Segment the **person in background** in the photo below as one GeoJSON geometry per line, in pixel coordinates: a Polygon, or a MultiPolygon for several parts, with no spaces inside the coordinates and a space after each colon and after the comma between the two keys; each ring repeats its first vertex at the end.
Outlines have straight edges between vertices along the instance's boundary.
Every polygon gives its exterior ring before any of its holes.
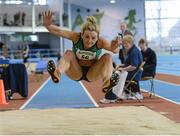
{"type": "Polygon", "coordinates": [[[2,49],[2,47],[4,44],[4,43],[0,41],[0,49],[2,49]]]}
{"type": "Polygon", "coordinates": [[[27,66],[25,67],[29,66],[27,64],[29,56],[29,48],[28,44],[25,44],[23,48],[23,55],[22,53],[23,57],[23,63],[27,66]]]}
{"type": "Polygon", "coordinates": [[[25,25],[25,21],[26,13],[24,12],[22,12],[21,17],[21,22],[23,26],[25,25]]]}
{"type": "MultiPolygon", "coordinates": [[[[119,67],[118,70],[123,71],[127,71],[128,73],[126,81],[127,80],[131,80],[131,79],[136,71],[138,66],[142,63],[143,60],[141,52],[139,50],[134,43],[134,39],[131,35],[128,35],[124,36],[123,40],[123,44],[124,48],[127,53],[127,58],[126,56],[125,62],[123,67],[119,67]]],[[[122,96],[126,99],[134,99],[138,98],[139,99],[143,99],[143,97],[141,93],[140,92],[139,81],[141,80],[142,72],[143,71],[139,71],[136,75],[133,80],[137,83],[135,84],[130,84],[130,87],[132,91],[135,95],[137,97],[131,96],[125,89],[124,96],[122,96]]]]}
{"type": "MultiPolygon", "coordinates": [[[[119,35],[122,39],[125,35],[129,35],[133,36],[133,35],[130,30],[127,29],[127,25],[126,22],[121,22],[120,25],[121,34],[120,32],[119,35]]],[[[119,51],[119,59],[121,62],[121,64],[124,64],[125,59],[127,55],[127,53],[123,46],[124,45],[122,45],[119,51]]]]}
{"type": "Polygon", "coordinates": [[[2,55],[0,57],[2,59],[8,59],[9,55],[8,57],[8,50],[7,46],[3,45],[2,48],[2,55]]]}
{"type": "Polygon", "coordinates": [[[81,27],[81,32],[77,32],[65,30],[53,24],[52,23],[53,17],[52,19],[53,13],[50,11],[46,11],[48,12],[43,13],[44,26],[46,27],[49,32],[57,36],[58,36],[71,40],[73,44],[72,50],[66,50],[66,51],[61,58],[57,66],[51,59],[48,63],[47,69],[54,83],[58,83],[61,78],[61,76],[64,72],[71,79],[76,81],[85,80],[89,82],[95,81],[101,79],[103,80],[103,87],[102,91],[104,92],[108,92],[112,87],[116,85],[119,79],[119,75],[115,74],[113,74],[112,56],[110,54],[106,53],[101,56],[102,49],[104,49],[110,51],[114,53],[118,53],[119,49],[119,39],[117,38],[110,43],[105,39],[99,36],[100,31],[95,18],[92,16],[88,16],[86,21],[85,22],[81,27]]]}
{"type": "Polygon", "coordinates": [[[121,48],[119,50],[119,56],[118,57],[122,65],[123,64],[125,63],[125,58],[127,57],[127,53],[126,50],[125,50],[123,45],[121,45],[121,48]]]}
{"type": "Polygon", "coordinates": [[[128,30],[126,22],[122,22],[121,21],[120,26],[121,33],[120,33],[122,36],[123,38],[125,35],[129,35],[133,36],[132,32],[129,30],[128,30]]]}
{"type": "Polygon", "coordinates": [[[148,47],[148,41],[147,43],[146,39],[142,38],[140,39],[138,44],[141,50],[141,51],[143,58],[144,62],[145,60],[145,64],[143,68],[142,78],[145,77],[153,77],[154,79],[156,72],[157,59],[155,51],[148,47]]]}

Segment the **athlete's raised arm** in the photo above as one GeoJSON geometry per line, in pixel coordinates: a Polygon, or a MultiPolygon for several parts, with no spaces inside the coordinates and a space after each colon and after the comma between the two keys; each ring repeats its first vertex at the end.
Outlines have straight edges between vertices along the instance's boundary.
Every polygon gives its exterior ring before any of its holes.
{"type": "Polygon", "coordinates": [[[47,11],[43,13],[43,21],[44,25],[50,33],[54,34],[55,35],[60,36],[67,39],[72,40],[74,42],[78,41],[77,40],[77,36],[79,35],[79,33],[71,31],[65,30],[64,30],[60,27],[53,24],[53,12],[51,11],[47,11]]]}

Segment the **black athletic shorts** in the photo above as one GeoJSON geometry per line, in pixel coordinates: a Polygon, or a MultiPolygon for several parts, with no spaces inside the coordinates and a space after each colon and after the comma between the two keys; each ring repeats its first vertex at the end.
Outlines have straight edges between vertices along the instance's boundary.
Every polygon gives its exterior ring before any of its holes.
{"type": "Polygon", "coordinates": [[[87,78],[86,76],[88,72],[90,67],[88,66],[81,66],[82,70],[82,76],[79,80],[75,80],[77,81],[84,80],[90,82],[87,78]]]}

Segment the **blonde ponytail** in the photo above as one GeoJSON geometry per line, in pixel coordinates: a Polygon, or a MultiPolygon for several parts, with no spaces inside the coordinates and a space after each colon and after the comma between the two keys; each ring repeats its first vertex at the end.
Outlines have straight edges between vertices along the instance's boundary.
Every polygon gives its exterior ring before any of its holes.
{"type": "Polygon", "coordinates": [[[96,17],[90,16],[88,16],[85,23],[81,26],[81,33],[83,34],[85,30],[94,31],[98,33],[99,36],[99,30],[100,32],[99,27],[97,24],[97,22],[95,18],[96,17]]]}
{"type": "Polygon", "coordinates": [[[93,24],[94,25],[98,24],[97,23],[95,17],[91,16],[88,16],[86,20],[88,21],[86,22],[89,22],[93,24]]]}

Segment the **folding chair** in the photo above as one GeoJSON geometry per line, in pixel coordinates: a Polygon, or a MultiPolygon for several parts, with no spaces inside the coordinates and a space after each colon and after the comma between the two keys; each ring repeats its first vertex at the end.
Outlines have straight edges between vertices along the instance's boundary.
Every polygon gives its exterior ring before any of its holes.
{"type": "Polygon", "coordinates": [[[137,83],[134,79],[137,74],[139,71],[143,71],[143,67],[145,63],[145,61],[144,61],[137,67],[135,72],[130,80],[126,80],[126,85],[125,83],[124,91],[126,91],[136,98],[139,102],[141,102],[140,99],[139,100],[133,92],[132,92],[131,88],[129,89],[128,87],[132,84],[137,84],[137,83]]]}
{"type": "Polygon", "coordinates": [[[150,93],[149,97],[153,96],[154,95],[155,96],[154,81],[154,77],[150,76],[148,77],[142,77],[141,81],[145,81],[149,80],[151,85],[150,93]]]}

